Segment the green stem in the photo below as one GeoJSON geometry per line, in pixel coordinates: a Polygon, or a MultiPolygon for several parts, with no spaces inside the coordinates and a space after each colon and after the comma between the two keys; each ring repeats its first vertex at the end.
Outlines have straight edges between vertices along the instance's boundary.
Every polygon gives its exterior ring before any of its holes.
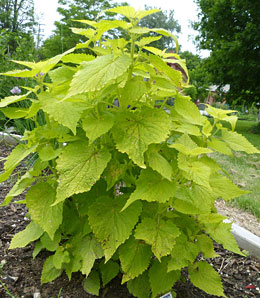
{"type": "Polygon", "coordinates": [[[131,36],[131,65],[129,69],[128,81],[129,80],[132,78],[132,74],[134,66],[134,59],[135,43],[135,39],[133,33],[131,36]]]}

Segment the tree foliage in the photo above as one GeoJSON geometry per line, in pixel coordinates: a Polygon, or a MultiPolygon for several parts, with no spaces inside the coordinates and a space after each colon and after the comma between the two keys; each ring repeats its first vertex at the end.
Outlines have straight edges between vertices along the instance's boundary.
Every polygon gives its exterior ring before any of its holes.
{"type": "Polygon", "coordinates": [[[194,23],[194,28],[199,31],[198,41],[200,49],[207,49],[211,51],[211,55],[208,61],[208,68],[215,83],[219,85],[231,84],[229,95],[229,100],[238,100],[259,101],[260,93],[260,87],[258,77],[260,69],[260,50],[259,46],[260,42],[260,27],[259,0],[195,0],[200,10],[199,17],[199,21],[194,23]]]}

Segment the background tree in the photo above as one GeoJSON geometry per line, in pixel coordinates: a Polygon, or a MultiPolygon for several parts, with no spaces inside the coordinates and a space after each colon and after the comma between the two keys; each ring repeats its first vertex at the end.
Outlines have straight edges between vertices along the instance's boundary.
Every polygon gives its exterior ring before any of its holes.
{"type": "Polygon", "coordinates": [[[230,84],[231,87],[227,97],[229,101],[238,101],[246,100],[252,102],[258,102],[260,97],[260,86],[259,82],[260,62],[260,19],[259,0],[194,0],[200,9],[199,17],[199,21],[193,24],[194,28],[200,32],[197,38],[200,49],[207,49],[211,51],[211,55],[207,62],[208,69],[211,74],[215,84],[221,85],[230,84]]]}
{"type": "Polygon", "coordinates": [[[204,102],[208,95],[208,88],[211,83],[211,77],[207,69],[207,59],[204,59],[199,56],[192,53],[188,51],[185,51],[180,54],[181,58],[186,60],[186,64],[189,71],[190,79],[190,83],[192,86],[186,89],[186,94],[190,96],[193,100],[197,100],[198,99],[202,102],[204,102]]]}
{"type": "MultiPolygon", "coordinates": [[[[167,30],[176,35],[176,34],[181,32],[181,27],[178,22],[178,21],[174,19],[174,10],[160,10],[162,11],[155,14],[152,14],[147,16],[140,21],[140,25],[144,27],[153,28],[162,28],[167,30]]],[[[161,39],[150,44],[150,45],[158,48],[162,50],[167,49],[172,49],[173,47],[173,43],[171,38],[169,37],[163,36],[161,39]]],[[[147,10],[151,9],[154,7],[145,6],[146,11],[147,10]]],[[[154,35],[159,35],[156,33],[152,34],[150,33],[149,32],[149,36],[154,35]]]]}
{"type": "Polygon", "coordinates": [[[106,0],[58,0],[59,6],[57,10],[62,17],[60,21],[55,22],[56,29],[54,30],[54,34],[45,41],[43,46],[40,52],[44,58],[48,58],[52,56],[63,52],[75,46],[77,43],[86,41],[88,39],[83,36],[75,34],[71,31],[71,27],[81,28],[83,27],[88,28],[88,26],[74,21],[73,20],[87,19],[90,20],[98,20],[102,17],[99,15],[103,10],[117,6],[122,5],[126,5],[126,3],[120,4],[112,1],[106,0]]]}

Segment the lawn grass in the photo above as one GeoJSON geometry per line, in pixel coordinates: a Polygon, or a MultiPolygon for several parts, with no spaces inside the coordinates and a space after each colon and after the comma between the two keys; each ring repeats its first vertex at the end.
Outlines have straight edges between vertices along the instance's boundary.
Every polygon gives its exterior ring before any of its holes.
{"type": "MultiPolygon", "coordinates": [[[[241,208],[251,213],[260,219],[260,154],[249,155],[245,153],[239,152],[235,152],[233,157],[216,154],[215,156],[217,160],[224,170],[230,174],[230,179],[236,184],[243,189],[251,191],[251,193],[242,196],[236,199],[232,200],[231,204],[241,208]]],[[[253,145],[260,149],[260,135],[256,134],[250,133],[250,129],[257,124],[256,122],[241,120],[239,120],[237,124],[236,131],[241,134],[245,136],[253,145]]]]}

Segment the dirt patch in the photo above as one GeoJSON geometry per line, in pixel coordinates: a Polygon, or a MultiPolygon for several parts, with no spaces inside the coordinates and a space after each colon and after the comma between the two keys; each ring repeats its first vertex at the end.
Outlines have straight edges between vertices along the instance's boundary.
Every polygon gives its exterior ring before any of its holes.
{"type": "MultiPolygon", "coordinates": [[[[61,294],[60,298],[94,298],[95,296],[89,295],[83,290],[82,283],[84,276],[78,273],[72,275],[72,280],[69,282],[65,274],[49,284],[43,285],[40,284],[40,279],[43,263],[49,253],[44,251],[39,254],[36,259],[32,259],[33,244],[21,249],[9,250],[8,248],[11,240],[14,235],[25,228],[29,221],[26,215],[28,211],[24,205],[14,204],[4,207],[0,207],[0,262],[6,262],[0,275],[0,279],[16,298],[57,298],[61,288],[61,294]],[[37,297],[33,295],[39,293],[37,297]]],[[[249,257],[245,258],[227,251],[220,246],[216,244],[215,249],[219,256],[213,260],[208,260],[221,275],[225,292],[228,298],[260,297],[260,262],[257,258],[249,257]]],[[[177,283],[174,288],[177,293],[177,298],[212,298],[217,296],[208,295],[193,286],[188,279],[187,271],[183,270],[184,278],[182,283],[177,283]]],[[[120,285],[120,278],[110,281],[106,289],[101,290],[100,298],[134,298],[128,292],[125,286],[120,285]]],[[[1,183],[0,190],[0,204],[12,185],[12,181],[1,183]]],[[[0,146],[0,157],[6,157],[11,150],[0,146]]],[[[0,284],[0,298],[10,298],[4,288],[0,284]]]]}

